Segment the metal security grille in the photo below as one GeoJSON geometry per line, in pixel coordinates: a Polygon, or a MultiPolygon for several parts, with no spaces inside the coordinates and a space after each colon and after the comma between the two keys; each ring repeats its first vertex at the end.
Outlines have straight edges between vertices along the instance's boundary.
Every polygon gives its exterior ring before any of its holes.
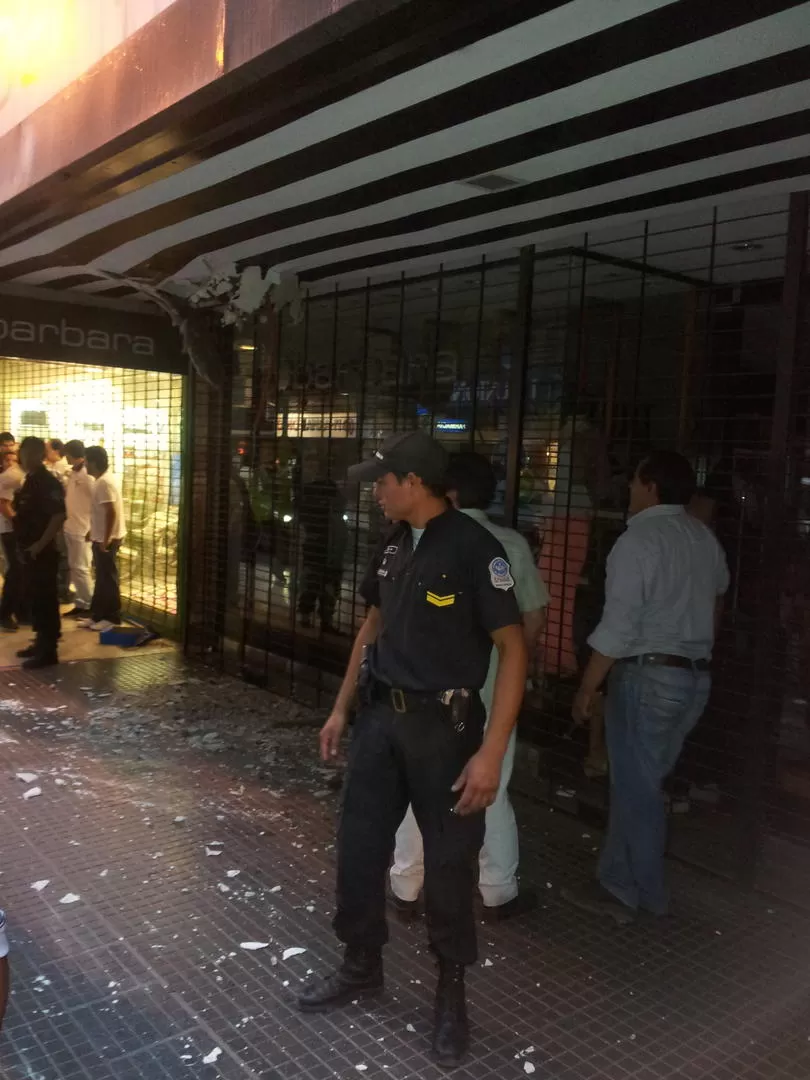
{"type": "Polygon", "coordinates": [[[810,711],[808,606],[808,407],[806,198],[788,196],[625,226],[552,251],[525,249],[509,259],[307,297],[300,322],[265,315],[229,354],[224,393],[197,386],[206,403],[195,406],[195,530],[202,529],[190,575],[197,606],[189,628],[191,646],[216,654],[222,665],[310,703],[329,702],[363,612],[356,589],[382,525],[369,491],[346,486],[345,470],[393,431],[423,426],[452,449],[475,449],[492,460],[500,479],[492,516],[526,535],[551,593],[546,629],[538,647],[520,731],[529,748],[517,782],[566,811],[603,819],[607,792],[605,744],[598,724],[588,736],[570,726],[570,703],[603,602],[605,561],[625,525],[628,477],[651,447],[677,447],[693,461],[701,488],[689,509],[715,530],[727,553],[733,580],[715,656],[713,697],[670,782],[673,854],[804,902],[808,883],[805,838],[810,815],[810,711]]]}
{"type": "Polygon", "coordinates": [[[109,454],[111,471],[120,481],[127,520],[127,535],[118,558],[124,611],[162,630],[176,629],[178,614],[178,537],[182,482],[182,452],[183,376],[146,371],[0,358],[0,424],[20,441],[27,435],[67,440],[78,438],[87,446],[103,445],[109,454]]]}

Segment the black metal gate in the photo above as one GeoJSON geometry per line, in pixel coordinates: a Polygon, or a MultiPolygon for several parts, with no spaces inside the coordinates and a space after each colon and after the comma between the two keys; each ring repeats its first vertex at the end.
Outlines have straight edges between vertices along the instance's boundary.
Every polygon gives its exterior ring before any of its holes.
{"type": "Polygon", "coordinates": [[[368,492],[345,487],[345,469],[393,431],[422,426],[451,448],[472,448],[491,458],[501,476],[493,516],[527,535],[551,594],[548,621],[521,727],[530,748],[520,781],[562,808],[600,815],[605,802],[604,760],[597,730],[587,747],[572,738],[567,718],[587,635],[601,612],[605,558],[624,525],[627,476],[648,447],[676,446],[694,461],[702,487],[691,509],[717,531],[732,566],[733,584],[715,660],[715,687],[710,708],[687,748],[671,787],[673,853],[772,890],[803,900],[810,787],[810,565],[807,551],[810,450],[807,428],[807,198],[800,194],[746,207],[698,210],[681,219],[644,222],[555,251],[524,249],[512,258],[307,296],[301,321],[266,315],[227,352],[225,393],[195,385],[188,647],[247,677],[316,705],[329,702],[360,618],[356,585],[382,525],[368,492]]]}

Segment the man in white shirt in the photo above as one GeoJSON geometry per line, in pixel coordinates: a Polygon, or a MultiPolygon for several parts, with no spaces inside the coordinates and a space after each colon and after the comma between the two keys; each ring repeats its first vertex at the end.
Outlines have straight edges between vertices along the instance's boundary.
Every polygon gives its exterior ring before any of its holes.
{"type": "Polygon", "coordinates": [[[65,455],[70,469],[66,478],[66,518],[64,534],[71,580],[75,593],[75,607],[64,617],[75,618],[87,618],[90,613],[93,588],[91,572],[91,547],[90,540],[93,497],[95,479],[87,472],[84,445],[80,440],[70,440],[65,447],[65,455]]]}
{"type": "Polygon", "coordinates": [[[59,439],[52,438],[46,441],[46,468],[62,483],[63,487],[66,486],[68,476],[70,472],[70,466],[65,457],[65,444],[59,439]]]}
{"type": "Polygon", "coordinates": [[[710,663],[715,633],[729,579],[725,555],[713,533],[686,510],[697,484],[689,461],[673,451],[657,451],[642,460],[631,483],[628,527],[611,551],[607,564],[605,604],[601,621],[588,640],[593,651],[574,702],[573,717],[579,724],[591,718],[602,684],[609,677],[604,716],[611,778],[609,823],[598,867],[598,882],[583,890],[564,890],[567,899],[586,911],[607,916],[621,925],[631,922],[639,909],[661,916],[668,912],[668,896],[663,878],[666,820],[662,784],[677,762],[685,739],[705,710],[711,687],[710,663]]]}
{"type": "MultiPolygon", "coordinates": [[[[449,500],[456,508],[491,532],[504,548],[514,580],[514,592],[520,612],[530,663],[537,653],[539,636],[543,628],[549,594],[532,557],[528,543],[518,532],[492,523],[485,512],[495,497],[497,478],[489,461],[479,454],[466,452],[451,456],[446,479],[449,500]]],[[[517,875],[519,856],[517,824],[508,793],[515,753],[516,733],[513,729],[503,763],[499,789],[495,800],[486,810],[485,840],[479,856],[479,890],[483,899],[485,921],[497,922],[527,913],[536,907],[537,897],[532,890],[519,888],[517,875]]],[[[390,873],[391,905],[405,921],[417,913],[418,897],[424,881],[424,860],[422,839],[413,811],[410,807],[397,833],[394,860],[390,873]]],[[[489,719],[498,664],[498,650],[493,649],[486,681],[480,695],[489,719]]]]}
{"type": "Polygon", "coordinates": [[[123,501],[117,481],[109,472],[108,454],[102,446],[87,448],[85,459],[88,473],[95,481],[92,506],[90,535],[96,579],[90,609],[90,618],[79,623],[80,626],[99,631],[111,629],[121,621],[121,605],[117,561],[117,557],[126,529],[123,501]]]}
{"type": "Polygon", "coordinates": [[[6,632],[15,632],[18,628],[18,622],[26,620],[21,559],[13,526],[14,511],[13,504],[14,496],[25,480],[25,475],[18,464],[16,451],[11,447],[0,451],[0,541],[2,545],[5,561],[4,583],[0,605],[0,629],[6,632]]]}

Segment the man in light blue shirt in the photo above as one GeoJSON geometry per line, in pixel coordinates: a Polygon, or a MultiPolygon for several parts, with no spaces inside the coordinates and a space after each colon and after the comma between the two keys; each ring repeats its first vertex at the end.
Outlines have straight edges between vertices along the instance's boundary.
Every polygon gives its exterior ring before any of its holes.
{"type": "MultiPolygon", "coordinates": [[[[477,453],[459,453],[451,456],[446,482],[449,499],[457,509],[479,523],[496,537],[505,550],[514,580],[514,594],[518,604],[530,659],[536,656],[549,594],[536,566],[527,541],[515,530],[499,526],[488,519],[486,509],[494,499],[497,479],[489,461],[477,453]]],[[[485,837],[479,860],[479,888],[484,906],[484,916],[487,921],[496,922],[527,913],[537,905],[534,891],[519,888],[517,875],[519,856],[517,824],[507,791],[514,762],[516,734],[513,730],[502,767],[499,789],[494,803],[487,808],[485,837]]],[[[392,905],[401,917],[408,919],[416,913],[418,897],[424,881],[424,864],[422,840],[413,811],[410,807],[397,833],[394,860],[390,875],[392,905]]],[[[498,665],[498,650],[493,650],[481,699],[489,719],[498,665]]],[[[418,541],[414,531],[414,548],[418,541]]]]}
{"type": "Polygon", "coordinates": [[[725,555],[713,533],[684,509],[695,491],[695,475],[687,460],[672,451],[658,451],[642,460],[631,483],[628,530],[615,543],[608,560],[603,618],[588,640],[593,651],[573,706],[573,719],[582,724],[590,717],[603,683],[608,679],[605,720],[611,778],[609,824],[598,867],[598,881],[585,890],[565,890],[567,898],[581,908],[610,917],[619,924],[631,922],[639,908],[661,916],[669,908],[663,868],[666,827],[662,782],[675,766],[685,739],[705,710],[711,686],[709,668],[717,621],[730,580],[725,555]]]}

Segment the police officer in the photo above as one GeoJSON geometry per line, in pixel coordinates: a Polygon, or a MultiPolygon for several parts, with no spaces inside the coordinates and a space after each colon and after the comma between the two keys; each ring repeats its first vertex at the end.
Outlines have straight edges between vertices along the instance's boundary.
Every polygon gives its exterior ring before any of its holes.
{"type": "Polygon", "coordinates": [[[16,654],[25,660],[23,667],[32,669],[43,668],[57,663],[57,644],[60,632],[60,618],[58,600],[58,555],[55,540],[65,521],[64,491],[60,482],[45,467],[45,443],[41,438],[27,437],[21,442],[19,454],[21,466],[26,475],[25,481],[14,497],[14,532],[23,567],[24,586],[31,611],[32,623],[36,636],[32,644],[16,654]]]}
{"type": "MultiPolygon", "coordinates": [[[[490,531],[505,549],[515,581],[515,591],[530,659],[536,655],[549,596],[526,541],[516,530],[502,527],[491,521],[485,512],[495,498],[497,479],[493,465],[479,453],[465,452],[452,455],[446,477],[449,499],[455,507],[490,531]]],[[[502,767],[501,782],[496,799],[486,810],[485,840],[479,856],[479,889],[483,901],[485,922],[499,922],[525,914],[537,906],[537,896],[533,890],[518,887],[519,847],[517,823],[508,792],[515,754],[516,734],[513,730],[502,767]]],[[[413,812],[410,808],[397,833],[394,860],[390,875],[391,893],[389,901],[402,920],[407,922],[418,913],[418,898],[424,879],[423,844],[413,812]]],[[[497,652],[494,648],[481,698],[489,715],[498,662],[497,652]]]]}
{"type": "Polygon", "coordinates": [[[410,802],[423,836],[425,856],[425,900],[430,944],[439,964],[433,1044],[434,1058],[445,1067],[461,1062],[469,1042],[464,985],[465,967],[477,959],[473,903],[475,865],[484,835],[484,810],[494,801],[499,787],[502,763],[521,703],[526,675],[527,657],[510,566],[499,542],[479,524],[446,504],[444,482],[448,455],[422,431],[391,436],[370,460],[349,469],[349,481],[374,481],[376,498],[385,516],[396,523],[384,538],[360,589],[369,611],[358,634],[335,706],[320,735],[322,758],[335,758],[356,688],[360,701],[350,748],[338,836],[336,935],[347,947],[339,970],[308,985],[298,1001],[302,1011],[326,1011],[383,989],[382,947],[387,941],[385,882],[397,830],[410,802]],[[500,658],[490,720],[484,737],[484,710],[478,693],[485,683],[493,642],[500,658]]]}

